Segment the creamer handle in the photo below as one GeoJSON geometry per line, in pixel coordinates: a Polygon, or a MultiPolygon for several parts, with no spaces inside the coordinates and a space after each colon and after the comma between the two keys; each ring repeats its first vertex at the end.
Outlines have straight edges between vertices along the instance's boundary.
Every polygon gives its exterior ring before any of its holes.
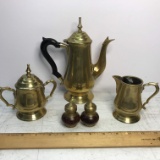
{"type": "Polygon", "coordinates": [[[150,83],[147,83],[143,85],[143,89],[147,86],[154,86],[155,88],[155,92],[146,100],[147,101],[143,103],[142,108],[145,109],[146,109],[145,106],[150,100],[152,98],[159,92],[159,87],[158,83],[152,82],[148,82],[150,83]]]}

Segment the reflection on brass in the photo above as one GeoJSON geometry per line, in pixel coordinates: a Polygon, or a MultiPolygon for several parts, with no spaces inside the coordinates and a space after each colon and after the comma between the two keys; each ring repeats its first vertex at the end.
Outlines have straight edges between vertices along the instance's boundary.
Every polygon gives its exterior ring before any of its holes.
{"type": "Polygon", "coordinates": [[[41,44],[41,50],[43,55],[52,67],[52,72],[62,83],[66,89],[67,91],[65,94],[65,98],[67,101],[74,100],[75,103],[85,103],[93,99],[93,95],[91,91],[90,91],[92,87],[93,89],[95,79],[101,75],[104,70],[106,66],[106,50],[108,45],[113,39],[106,38],[103,43],[102,46],[99,58],[96,64],[92,64],[91,59],[91,43],[92,41],[88,35],[83,31],[82,30],[81,18],[79,18],[78,31],[74,32],[69,38],[64,40],[65,43],[57,42],[56,40],[49,38],[43,38],[43,40],[41,44]],[[64,77],[58,72],[57,67],[54,61],[49,54],[47,50],[48,45],[52,45],[57,48],[65,48],[67,52],[67,64],[65,73],[64,77]]]}
{"type": "Polygon", "coordinates": [[[50,80],[44,83],[36,76],[33,74],[31,74],[30,66],[28,64],[27,66],[27,71],[26,69],[27,74],[21,76],[15,85],[16,89],[16,90],[13,89],[9,87],[0,87],[0,99],[8,106],[12,106],[12,107],[17,109],[17,117],[21,120],[27,121],[31,121],[36,120],[44,116],[46,112],[46,110],[44,107],[46,102],[49,97],[51,97],[56,87],[56,83],[54,80],[50,80]],[[11,91],[14,93],[15,103],[13,104],[8,103],[8,101],[2,96],[3,91],[7,91],[5,90],[11,91]],[[45,87],[48,83],[52,83],[53,85],[53,87],[50,94],[46,98],[44,94],[45,88],[45,87]]]}
{"type": "Polygon", "coordinates": [[[86,103],[84,107],[85,111],[83,112],[82,112],[81,116],[81,120],[83,124],[89,127],[91,127],[95,125],[98,121],[99,120],[99,116],[97,112],[96,113],[96,108],[97,108],[95,104],[90,101],[86,103]]]}
{"type": "Polygon", "coordinates": [[[65,125],[66,126],[71,128],[76,126],[79,121],[80,121],[80,117],[77,111],[77,105],[72,101],[71,101],[65,105],[65,111],[62,116],[62,120],[65,125]]]}
{"type": "Polygon", "coordinates": [[[112,77],[115,79],[116,83],[116,90],[117,94],[114,101],[115,107],[115,111],[113,112],[113,116],[118,120],[125,123],[134,123],[139,121],[140,117],[139,113],[142,108],[145,109],[145,105],[149,102],[150,99],[156,95],[159,91],[159,87],[157,83],[152,82],[146,83],[148,84],[143,84],[143,82],[140,78],[131,76],[127,76],[121,77],[116,75],[112,77]],[[146,86],[153,86],[155,87],[155,91],[142,105],[141,94],[142,92],[145,87],[146,86]]]}

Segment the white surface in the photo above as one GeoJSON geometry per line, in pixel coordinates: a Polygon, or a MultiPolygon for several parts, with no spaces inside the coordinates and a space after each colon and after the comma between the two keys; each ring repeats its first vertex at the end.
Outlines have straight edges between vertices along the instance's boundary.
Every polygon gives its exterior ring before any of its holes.
{"type": "MultiPolygon", "coordinates": [[[[12,110],[10,107],[6,107],[1,101],[0,104],[0,133],[15,133],[50,132],[87,132],[100,131],[98,132],[107,131],[156,131],[160,131],[160,105],[159,101],[160,97],[158,94],[154,99],[153,98],[147,106],[147,109],[141,111],[141,120],[134,124],[125,124],[118,121],[112,116],[112,112],[114,108],[113,101],[115,94],[107,92],[98,92],[94,93],[95,97],[94,102],[97,106],[97,112],[99,113],[100,119],[96,126],[92,127],[86,127],[80,123],[74,128],[68,128],[64,126],[61,122],[61,116],[64,111],[64,106],[67,102],[63,98],[63,93],[56,92],[53,97],[46,105],[47,110],[47,114],[42,118],[36,121],[29,122],[25,122],[17,119],[16,114],[16,110],[12,110]]],[[[43,159],[51,160],[55,159],[68,160],[75,158],[78,160],[82,159],[85,160],[101,159],[108,160],[125,160],[129,158],[131,160],[146,160],[150,159],[159,160],[160,158],[160,148],[122,148],[90,149],[45,149],[23,150],[0,150],[0,160],[10,160],[12,157],[12,160],[45,160],[43,159]]],[[[80,115],[83,110],[83,105],[78,105],[78,111],[80,115]]],[[[143,101],[151,94],[149,93],[143,93],[143,101]]],[[[12,98],[6,93],[6,98],[12,103],[12,98]]]]}
{"type": "MultiPolygon", "coordinates": [[[[125,75],[133,75],[142,78],[146,83],[150,81],[160,82],[160,65],[159,61],[160,57],[160,47],[159,43],[160,31],[160,1],[158,0],[106,0],[88,0],[86,1],[78,0],[11,0],[0,0],[0,72],[1,76],[0,81],[0,86],[8,86],[13,87],[17,80],[25,71],[27,63],[31,63],[31,68],[34,74],[35,74],[44,81],[51,78],[51,69],[50,67],[40,53],[40,45],[43,36],[53,38],[61,42],[70,36],[73,32],[77,30],[78,18],[80,15],[82,19],[83,30],[90,36],[93,41],[91,48],[92,59],[93,63],[96,63],[100,51],[101,45],[106,37],[115,38],[114,42],[110,43],[107,53],[107,67],[103,74],[97,80],[94,90],[99,91],[103,90],[104,88],[110,91],[114,91],[115,84],[112,75],[117,74],[122,76],[125,75]]],[[[66,66],[65,51],[60,49],[49,48],[51,55],[55,60],[61,73],[64,74],[66,66]]]]}

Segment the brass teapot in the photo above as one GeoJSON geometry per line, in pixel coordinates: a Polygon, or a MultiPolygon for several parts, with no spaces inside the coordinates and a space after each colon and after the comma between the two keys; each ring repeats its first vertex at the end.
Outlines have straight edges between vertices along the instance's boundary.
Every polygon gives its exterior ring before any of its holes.
{"type": "Polygon", "coordinates": [[[140,116],[139,114],[142,108],[145,109],[145,106],[149,101],[152,98],[159,92],[159,88],[158,84],[154,82],[150,82],[145,84],[143,84],[143,80],[137,77],[133,76],[126,76],[122,77],[117,75],[114,75],[113,78],[115,79],[116,83],[116,90],[117,94],[114,101],[115,107],[115,111],[113,112],[113,116],[118,120],[125,123],[134,123],[139,121],[140,120],[140,116]],[[153,94],[142,104],[141,95],[142,92],[146,86],[154,86],[155,88],[155,90],[153,94]]]}
{"type": "Polygon", "coordinates": [[[67,101],[74,100],[75,103],[84,103],[89,101],[93,99],[93,95],[91,91],[90,92],[91,89],[94,85],[94,80],[101,75],[104,70],[106,66],[106,50],[108,45],[113,39],[106,38],[102,45],[102,47],[98,62],[96,64],[92,64],[91,59],[91,43],[92,41],[88,35],[84,32],[82,30],[81,18],[79,18],[78,31],[73,33],[69,38],[64,40],[65,43],[59,42],[53,39],[49,38],[43,38],[43,40],[41,44],[41,50],[43,55],[52,67],[52,73],[59,79],[66,89],[67,91],[64,96],[67,101]],[[65,48],[67,52],[67,65],[64,77],[59,73],[56,65],[54,61],[49,54],[47,50],[48,45],[52,45],[57,48],[65,48]]]}
{"type": "Polygon", "coordinates": [[[46,81],[43,85],[43,83],[38,77],[33,74],[31,74],[30,66],[28,64],[27,67],[27,71],[26,69],[27,74],[22,75],[19,79],[15,85],[16,89],[16,90],[9,87],[0,87],[0,99],[8,106],[12,106],[12,107],[17,109],[17,118],[21,120],[27,121],[31,121],[39,119],[45,115],[46,111],[46,110],[44,107],[48,98],[52,96],[54,91],[56,87],[56,82],[53,80],[46,81]],[[15,104],[11,104],[2,96],[3,91],[7,91],[5,90],[11,91],[13,92],[15,101],[15,104]],[[44,90],[45,92],[45,86],[50,83],[54,84],[53,85],[53,87],[49,95],[45,97],[44,90]]]}

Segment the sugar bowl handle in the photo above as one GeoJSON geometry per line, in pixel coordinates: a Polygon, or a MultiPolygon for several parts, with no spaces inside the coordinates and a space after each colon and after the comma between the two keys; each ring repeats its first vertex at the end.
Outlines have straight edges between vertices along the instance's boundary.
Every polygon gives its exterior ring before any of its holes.
{"type": "Polygon", "coordinates": [[[45,86],[49,84],[50,83],[54,84],[53,85],[53,87],[50,93],[46,98],[47,101],[48,99],[48,98],[52,97],[53,94],[55,89],[56,89],[57,83],[53,80],[49,80],[45,82],[44,85],[45,86]]]}
{"type": "Polygon", "coordinates": [[[9,90],[7,91],[12,91],[15,99],[16,91],[15,90],[9,87],[0,87],[0,99],[8,106],[13,106],[11,107],[15,108],[15,105],[8,103],[8,101],[4,98],[2,94],[3,92],[4,91],[9,90]]]}
{"type": "Polygon", "coordinates": [[[158,83],[152,82],[148,82],[150,83],[147,83],[143,85],[143,89],[147,86],[154,86],[155,87],[155,91],[154,92],[146,101],[146,102],[143,103],[142,108],[145,109],[146,109],[145,106],[150,100],[152,98],[159,92],[159,87],[158,83]]]}

